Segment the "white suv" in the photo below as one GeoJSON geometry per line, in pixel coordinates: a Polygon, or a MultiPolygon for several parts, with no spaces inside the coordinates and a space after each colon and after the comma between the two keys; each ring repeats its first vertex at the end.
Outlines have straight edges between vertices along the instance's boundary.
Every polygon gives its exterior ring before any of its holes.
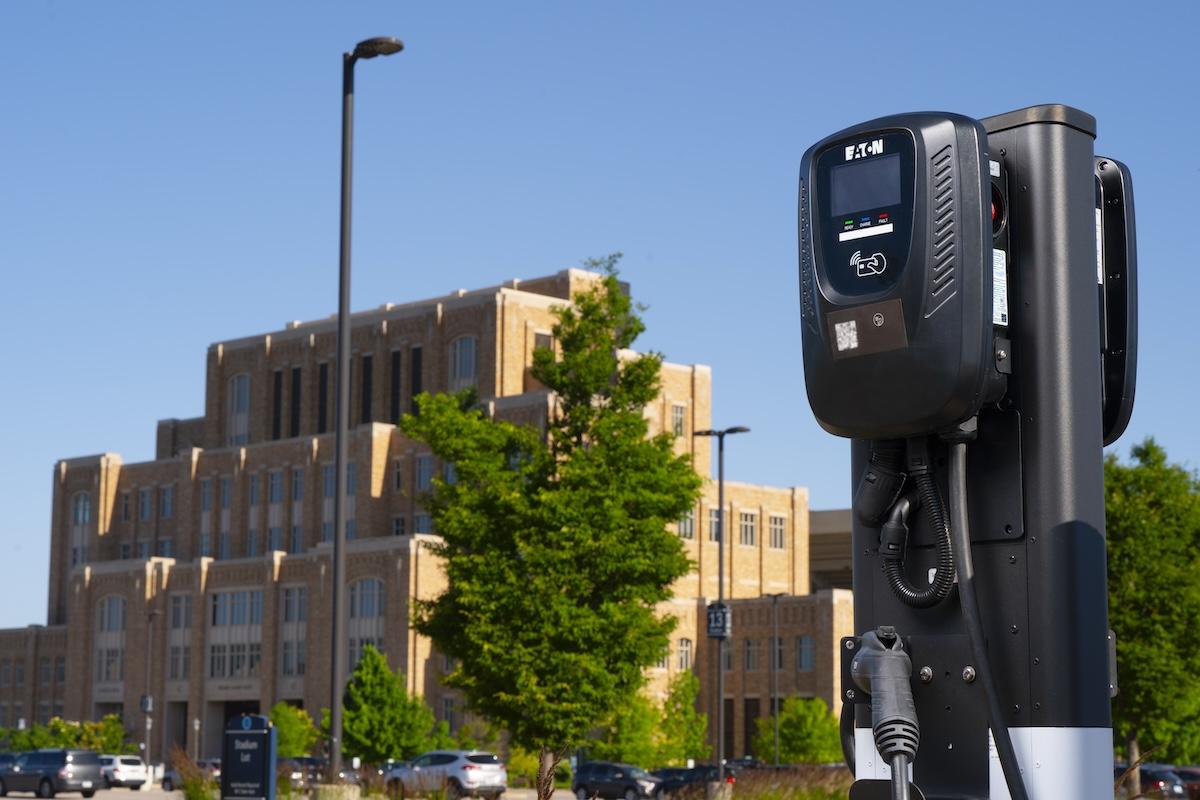
{"type": "Polygon", "coordinates": [[[384,775],[385,783],[391,793],[403,797],[444,790],[447,800],[457,800],[464,797],[479,797],[485,800],[497,800],[507,788],[507,770],[494,753],[476,750],[444,750],[425,753],[408,763],[394,765],[384,775]]]}
{"type": "Polygon", "coordinates": [[[147,770],[141,758],[137,756],[121,755],[100,755],[100,762],[102,781],[106,789],[121,786],[139,790],[147,781],[147,770]]]}

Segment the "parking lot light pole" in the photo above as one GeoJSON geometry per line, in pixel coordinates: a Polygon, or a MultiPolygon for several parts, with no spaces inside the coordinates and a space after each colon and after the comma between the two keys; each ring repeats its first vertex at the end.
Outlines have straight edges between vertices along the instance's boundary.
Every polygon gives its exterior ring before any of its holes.
{"type": "Polygon", "coordinates": [[[343,723],[342,694],[345,682],[347,656],[344,630],[345,556],[345,532],[347,512],[347,448],[350,393],[350,240],[354,67],[358,60],[396,54],[404,48],[401,40],[390,37],[376,37],[358,43],[352,52],[343,53],[341,180],[339,277],[339,298],[337,332],[335,419],[335,477],[333,559],[332,646],[330,744],[330,772],[332,780],[336,780],[342,768],[341,746],[343,723]]]}
{"type": "MultiPolygon", "coordinates": [[[[734,426],[722,430],[708,429],[695,431],[693,436],[714,437],[718,440],[718,597],[718,605],[724,606],[724,544],[726,537],[724,491],[724,437],[729,434],[748,433],[750,429],[743,426],[734,426]]],[[[724,657],[726,642],[723,636],[717,639],[717,685],[716,690],[717,712],[717,750],[718,782],[723,784],[725,776],[724,763],[724,657]]]]}

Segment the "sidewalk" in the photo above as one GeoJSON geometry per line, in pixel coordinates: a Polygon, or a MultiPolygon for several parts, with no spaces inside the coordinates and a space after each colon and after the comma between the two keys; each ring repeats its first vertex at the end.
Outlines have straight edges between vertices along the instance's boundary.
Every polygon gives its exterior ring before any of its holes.
{"type": "MultiPolygon", "coordinates": [[[[536,790],[531,788],[509,788],[502,796],[503,800],[536,800],[537,796],[536,790]]],[[[564,788],[556,789],[553,796],[554,800],[574,800],[574,796],[569,789],[564,788]]]]}

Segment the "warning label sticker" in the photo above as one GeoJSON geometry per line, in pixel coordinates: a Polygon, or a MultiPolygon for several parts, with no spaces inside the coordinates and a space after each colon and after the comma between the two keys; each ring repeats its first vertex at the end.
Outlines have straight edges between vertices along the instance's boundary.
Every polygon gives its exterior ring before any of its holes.
{"type": "Polygon", "coordinates": [[[993,325],[1009,326],[1009,315],[1007,281],[1007,261],[1006,252],[1000,249],[993,249],[993,325]]]}

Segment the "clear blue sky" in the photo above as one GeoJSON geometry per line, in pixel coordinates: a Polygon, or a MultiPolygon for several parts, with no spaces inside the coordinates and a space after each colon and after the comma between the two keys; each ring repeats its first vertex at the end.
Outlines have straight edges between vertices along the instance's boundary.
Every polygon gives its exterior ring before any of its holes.
{"type": "Polygon", "coordinates": [[[548,273],[618,249],[636,297],[649,305],[644,345],[675,361],[709,363],[715,372],[714,423],[754,428],[729,446],[728,474],[738,480],[811,487],[814,508],[843,507],[849,496],[847,444],[819,431],[807,407],[799,357],[795,195],[799,157],[809,143],[847,124],[896,111],[942,109],[982,116],[1040,102],[1072,103],[1099,118],[1098,150],[1131,164],[1137,193],[1143,322],[1137,409],[1122,446],[1153,433],[1175,459],[1200,461],[1193,332],[1200,278],[1194,233],[1200,194],[1199,3],[1163,3],[995,3],[461,2],[27,2],[0,4],[0,252],[4,391],[0,395],[0,627],[44,622],[52,468],[58,458],[116,450],[129,462],[152,458],[156,419],[202,413],[205,345],[335,311],[341,53],[363,37],[387,34],[405,39],[406,53],[358,66],[353,305],[360,308],[548,273]]]}

